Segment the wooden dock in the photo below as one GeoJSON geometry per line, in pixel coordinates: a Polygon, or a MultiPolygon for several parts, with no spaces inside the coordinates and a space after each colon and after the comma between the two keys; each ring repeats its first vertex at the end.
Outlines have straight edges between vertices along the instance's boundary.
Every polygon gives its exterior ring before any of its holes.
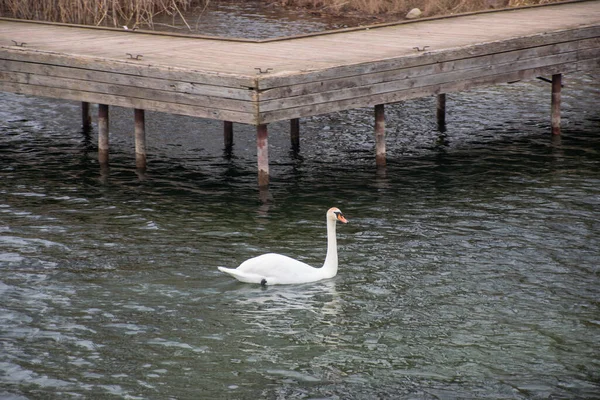
{"type": "Polygon", "coordinates": [[[298,145],[298,118],[373,105],[376,117],[375,140],[377,165],[385,166],[384,104],[431,95],[439,95],[438,121],[443,121],[445,93],[544,76],[553,76],[553,130],[559,132],[561,74],[600,68],[600,0],[574,2],[381,25],[269,40],[229,39],[0,19],[0,91],[81,101],[84,105],[84,125],[87,103],[99,103],[99,146],[101,162],[108,162],[108,105],[136,108],[136,152],[140,154],[138,166],[145,167],[143,109],[225,121],[225,143],[232,143],[232,122],[257,125],[257,153],[260,185],[268,184],[268,124],[279,120],[292,120],[292,145],[298,145]]]}

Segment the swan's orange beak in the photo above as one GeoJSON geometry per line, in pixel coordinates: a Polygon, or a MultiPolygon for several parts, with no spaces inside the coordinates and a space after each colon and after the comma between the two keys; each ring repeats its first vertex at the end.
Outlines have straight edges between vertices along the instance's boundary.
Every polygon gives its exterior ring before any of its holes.
{"type": "Polygon", "coordinates": [[[348,223],[348,222],[344,216],[340,213],[341,214],[336,214],[337,216],[337,220],[343,223],[348,223]]]}

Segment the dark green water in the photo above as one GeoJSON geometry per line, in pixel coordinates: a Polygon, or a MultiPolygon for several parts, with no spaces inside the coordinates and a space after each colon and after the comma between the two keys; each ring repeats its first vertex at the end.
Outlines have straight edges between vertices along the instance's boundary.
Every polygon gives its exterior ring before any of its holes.
{"type": "Polygon", "coordinates": [[[563,136],[557,140],[549,137],[549,84],[537,81],[449,95],[448,131],[442,136],[434,130],[434,99],[423,99],[387,107],[388,173],[375,173],[372,110],[359,110],[302,120],[301,156],[290,153],[286,124],[274,124],[270,130],[272,184],[266,202],[261,201],[256,182],[254,127],[236,126],[233,157],[224,157],[220,123],[162,114],[148,113],[149,171],[140,178],[134,169],[132,110],[111,109],[111,169],[102,177],[96,159],[96,135],[87,138],[79,131],[79,104],[0,93],[0,397],[10,399],[448,399],[600,398],[600,86],[597,73],[566,76],[563,97],[563,136]],[[336,279],[312,284],[263,288],[239,283],[216,270],[217,266],[236,266],[247,258],[266,252],[280,252],[319,266],[325,257],[325,212],[331,205],[341,208],[351,223],[338,227],[340,270],[336,279]]]}

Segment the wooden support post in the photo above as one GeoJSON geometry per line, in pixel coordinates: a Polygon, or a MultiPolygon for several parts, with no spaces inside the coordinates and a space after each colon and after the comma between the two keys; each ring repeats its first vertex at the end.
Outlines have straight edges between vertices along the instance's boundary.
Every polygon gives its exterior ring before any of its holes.
{"type": "Polygon", "coordinates": [[[99,104],[98,109],[98,157],[100,165],[107,165],[109,157],[109,105],[99,104]]]}
{"type": "Polygon", "coordinates": [[[266,124],[262,124],[257,126],[257,150],[258,172],[258,178],[259,186],[262,187],[268,186],[269,182],[269,169],[268,146],[268,132],[266,124]]]}
{"type": "Polygon", "coordinates": [[[228,121],[224,121],[223,123],[224,129],[224,141],[225,151],[230,154],[233,144],[233,122],[228,121]]]}
{"type": "Polygon", "coordinates": [[[299,118],[295,118],[290,120],[290,133],[292,150],[295,152],[298,152],[300,147],[300,122],[299,118]]]}
{"type": "Polygon", "coordinates": [[[437,103],[436,112],[438,129],[441,133],[446,131],[446,94],[442,93],[437,95],[437,103]]]}
{"type": "Polygon", "coordinates": [[[385,118],[384,105],[380,104],[375,106],[375,136],[376,158],[376,164],[378,168],[382,168],[386,166],[386,155],[385,132],[385,118]]]}
{"type": "Polygon", "coordinates": [[[82,102],[81,104],[82,116],[82,128],[84,132],[88,132],[91,130],[92,122],[91,112],[90,107],[90,103],[88,102],[82,102]]]}
{"type": "Polygon", "coordinates": [[[141,109],[134,109],[135,129],[134,128],[135,142],[136,168],[143,170],[145,170],[147,165],[146,150],[146,143],[145,120],[145,111],[141,109]]]}
{"type": "Polygon", "coordinates": [[[562,74],[556,74],[552,76],[552,88],[551,111],[551,119],[552,135],[560,135],[561,131],[560,125],[561,123],[561,117],[560,113],[561,103],[561,94],[562,78],[562,74]]]}

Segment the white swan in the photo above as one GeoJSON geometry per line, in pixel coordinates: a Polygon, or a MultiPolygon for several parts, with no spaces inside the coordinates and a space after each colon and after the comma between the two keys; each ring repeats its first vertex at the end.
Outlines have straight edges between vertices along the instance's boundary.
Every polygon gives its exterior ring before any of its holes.
{"type": "Polygon", "coordinates": [[[317,281],[334,277],[337,273],[338,267],[336,232],[336,220],[344,223],[348,222],[338,208],[333,207],[328,210],[326,215],[327,227],[327,252],[323,267],[315,268],[307,264],[283,255],[271,253],[255,257],[247,260],[234,269],[222,267],[217,267],[221,271],[227,273],[242,282],[251,283],[259,283],[263,285],[288,284],[296,284],[317,281]]]}

